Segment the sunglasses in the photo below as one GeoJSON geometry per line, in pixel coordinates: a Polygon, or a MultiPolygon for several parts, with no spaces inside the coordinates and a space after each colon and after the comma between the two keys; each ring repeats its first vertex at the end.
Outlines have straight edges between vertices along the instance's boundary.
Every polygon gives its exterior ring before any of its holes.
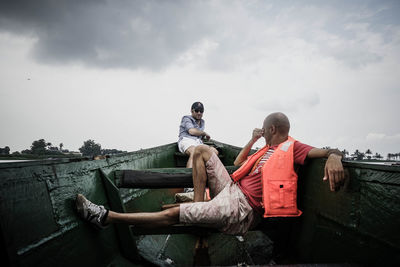
{"type": "Polygon", "coordinates": [[[195,109],[194,112],[197,113],[203,113],[204,111],[203,110],[195,109]]]}

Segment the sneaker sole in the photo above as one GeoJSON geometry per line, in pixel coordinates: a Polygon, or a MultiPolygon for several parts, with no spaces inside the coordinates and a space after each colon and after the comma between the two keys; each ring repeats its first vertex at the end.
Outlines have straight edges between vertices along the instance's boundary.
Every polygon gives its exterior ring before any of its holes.
{"type": "Polygon", "coordinates": [[[75,202],[76,204],[76,209],[78,213],[78,214],[83,220],[88,222],[93,227],[98,230],[106,229],[108,226],[109,225],[99,226],[96,224],[91,222],[92,217],[91,219],[90,215],[88,218],[88,213],[85,217],[85,212],[84,203],[88,201],[82,194],[77,194],[75,202]]]}
{"type": "Polygon", "coordinates": [[[76,202],[75,200],[76,205],[76,209],[78,213],[81,218],[85,219],[84,212],[84,207],[83,203],[87,200],[86,199],[82,194],[78,194],[76,197],[76,202]]]}

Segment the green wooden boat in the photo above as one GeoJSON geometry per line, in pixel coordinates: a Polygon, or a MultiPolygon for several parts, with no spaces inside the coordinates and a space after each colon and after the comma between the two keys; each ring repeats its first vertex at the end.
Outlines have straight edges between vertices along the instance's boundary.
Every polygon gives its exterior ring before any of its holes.
{"type": "MultiPolygon", "coordinates": [[[[100,160],[80,159],[64,159],[0,164],[0,223],[1,257],[3,265],[16,266],[141,266],[236,265],[240,264],[265,265],[276,262],[284,264],[325,263],[344,263],[383,266],[400,264],[400,167],[349,162],[343,163],[350,177],[344,189],[335,193],[329,192],[329,186],[322,181],[324,160],[312,160],[300,170],[298,203],[304,214],[300,218],[265,219],[258,228],[244,236],[228,236],[211,229],[179,225],[150,231],[125,225],[114,225],[101,232],[79,219],[74,209],[74,200],[77,193],[82,193],[95,203],[99,203],[118,211],[158,211],[163,204],[174,203],[175,184],[166,182],[164,186],[148,184],[149,188],[120,188],[127,185],[128,170],[140,170],[146,173],[159,172],[183,179],[190,178],[190,169],[184,168],[186,157],[177,152],[176,143],[166,145],[115,156],[100,160]]],[[[220,152],[223,164],[230,167],[241,148],[213,141],[220,152]]]]}

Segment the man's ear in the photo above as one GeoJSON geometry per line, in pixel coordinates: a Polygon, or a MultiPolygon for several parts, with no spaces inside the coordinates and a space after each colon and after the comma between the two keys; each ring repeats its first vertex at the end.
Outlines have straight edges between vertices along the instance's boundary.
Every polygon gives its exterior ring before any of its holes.
{"type": "Polygon", "coordinates": [[[269,129],[269,130],[271,134],[275,134],[276,133],[276,129],[275,125],[271,125],[269,129]]]}

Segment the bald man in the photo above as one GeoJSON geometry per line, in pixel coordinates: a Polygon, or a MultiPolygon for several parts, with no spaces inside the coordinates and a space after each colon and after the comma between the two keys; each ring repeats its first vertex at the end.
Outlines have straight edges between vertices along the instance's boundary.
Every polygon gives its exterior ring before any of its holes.
{"type": "Polygon", "coordinates": [[[124,223],[149,227],[158,227],[181,223],[196,224],[216,228],[227,234],[244,234],[258,223],[262,217],[298,216],[302,213],[297,208],[296,200],[297,182],[297,167],[304,164],[307,158],[327,158],[323,180],[329,181],[330,190],[335,192],[344,182],[344,170],[341,162],[342,156],[341,152],[337,150],[315,148],[295,140],[289,136],[290,122],[285,114],[279,112],[268,115],[264,120],[263,127],[254,129],[250,140],[242,149],[234,162],[235,166],[242,166],[230,176],[216,154],[211,152],[207,146],[200,145],[195,148],[193,159],[194,202],[182,204],[160,212],[142,213],[119,213],[110,211],[103,207],[92,203],[82,195],[78,195],[76,201],[77,210],[81,217],[102,229],[110,223],[124,223]],[[265,138],[266,146],[250,157],[249,152],[256,141],[261,137],[265,138]],[[281,190],[289,188],[295,184],[295,190],[290,190],[285,193],[287,199],[283,198],[284,204],[277,204],[274,198],[281,190]],[[211,200],[204,202],[204,194],[207,183],[210,190],[211,200]],[[266,183],[271,183],[270,187],[263,188],[262,180],[266,183]],[[264,202],[263,194],[273,198],[264,202]],[[276,182],[275,176],[288,176],[281,177],[282,181],[276,182]],[[271,185],[277,184],[275,188],[271,185]]]}

